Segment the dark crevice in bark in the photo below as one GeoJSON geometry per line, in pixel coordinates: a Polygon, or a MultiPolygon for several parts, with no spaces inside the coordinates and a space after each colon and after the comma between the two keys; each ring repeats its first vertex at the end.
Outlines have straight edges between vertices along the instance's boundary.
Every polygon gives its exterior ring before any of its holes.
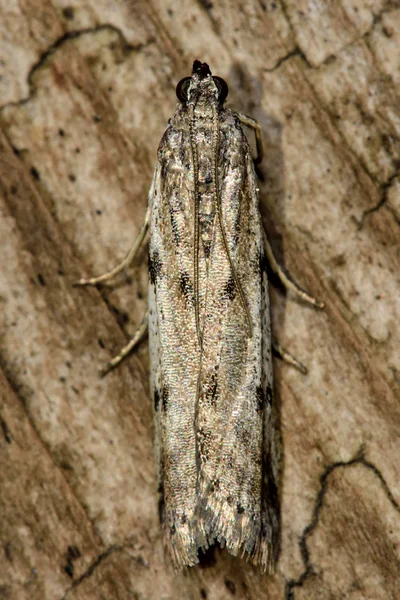
{"type": "Polygon", "coordinates": [[[66,592],[62,598],[62,600],[66,600],[70,592],[80,585],[83,581],[89,578],[94,573],[98,566],[104,562],[109,556],[115,552],[120,552],[124,550],[123,546],[116,545],[112,545],[98,556],[81,576],[75,580],[71,586],[66,592]]]}
{"type": "Polygon", "coordinates": [[[314,507],[311,521],[303,531],[299,541],[301,554],[305,569],[298,579],[291,579],[286,582],[285,593],[285,600],[295,600],[295,588],[302,587],[306,580],[316,574],[310,558],[310,553],[307,544],[308,539],[312,534],[318,525],[321,511],[328,488],[330,475],[338,468],[347,468],[356,465],[360,465],[372,471],[379,480],[386,495],[396,511],[400,514],[400,506],[394,497],[382,474],[376,466],[364,457],[364,450],[362,446],[357,455],[352,459],[348,461],[340,461],[328,466],[325,471],[320,477],[320,489],[317,495],[314,507]]]}
{"type": "Polygon", "coordinates": [[[270,68],[265,68],[264,71],[269,73],[273,73],[274,72],[284,63],[291,58],[295,56],[299,56],[300,57],[308,64],[306,58],[301,50],[297,47],[295,49],[286,55],[279,59],[274,67],[270,68]]]}
{"type": "Polygon", "coordinates": [[[389,178],[387,182],[386,182],[380,186],[381,192],[381,196],[379,200],[375,206],[366,210],[362,214],[361,219],[359,223],[359,230],[363,230],[365,220],[369,215],[376,212],[380,210],[381,207],[385,205],[388,197],[388,192],[391,187],[393,183],[399,175],[399,171],[395,170],[397,171],[389,178]]]}
{"type": "MultiPolygon", "coordinates": [[[[280,3],[283,15],[287,22],[289,28],[293,36],[294,42],[296,46],[295,50],[287,55],[286,59],[291,58],[291,56],[301,56],[305,63],[310,69],[314,68],[298,45],[297,42],[296,30],[292,24],[290,17],[289,17],[287,8],[285,2],[282,0],[280,0],[280,3]]],[[[285,56],[283,60],[282,58],[279,62],[284,62],[285,56]]],[[[279,66],[279,63],[278,63],[273,70],[279,66]]]]}
{"type": "MultiPolygon", "coordinates": [[[[325,65],[331,61],[336,59],[338,55],[350,47],[364,39],[372,32],[376,25],[380,23],[384,15],[400,8],[400,4],[398,0],[389,0],[381,11],[377,14],[373,15],[371,27],[365,32],[344,45],[337,50],[335,54],[327,56],[326,58],[317,65],[312,65],[300,49],[297,50],[299,52],[309,68],[316,70],[325,65]]],[[[296,39],[296,30],[292,23],[287,11],[287,9],[284,0],[280,0],[280,2],[284,16],[293,34],[295,41],[296,39]]]]}
{"type": "Polygon", "coordinates": [[[97,26],[83,29],[66,32],[53,43],[48,49],[43,52],[35,64],[31,68],[28,74],[27,79],[29,87],[29,95],[17,101],[8,102],[0,107],[0,111],[10,106],[19,106],[25,104],[31,100],[36,91],[34,80],[34,76],[37,71],[46,64],[47,60],[61,47],[66,43],[84,36],[94,34],[103,31],[110,31],[116,33],[120,38],[123,50],[125,54],[140,50],[149,43],[133,45],[129,43],[122,31],[116,26],[109,24],[102,24],[97,26]]]}

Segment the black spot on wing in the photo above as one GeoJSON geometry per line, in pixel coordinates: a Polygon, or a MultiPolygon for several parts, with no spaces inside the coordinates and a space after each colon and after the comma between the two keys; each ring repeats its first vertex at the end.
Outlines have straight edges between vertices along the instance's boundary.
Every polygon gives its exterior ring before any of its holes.
{"type": "Polygon", "coordinates": [[[218,479],[216,479],[212,481],[210,485],[210,492],[218,491],[220,488],[220,480],[218,479]]]}
{"type": "Polygon", "coordinates": [[[212,243],[211,240],[203,240],[203,245],[205,258],[207,259],[210,257],[211,251],[211,247],[212,243]]]}
{"type": "Polygon", "coordinates": [[[230,277],[226,283],[223,289],[223,294],[228,300],[232,301],[236,294],[236,288],[235,283],[233,277],[230,277]]]}
{"type": "Polygon", "coordinates": [[[240,211],[238,211],[235,218],[234,226],[232,234],[232,242],[236,247],[239,243],[239,239],[241,231],[241,218],[240,211]]]}
{"type": "Polygon", "coordinates": [[[193,303],[194,297],[193,286],[191,282],[190,281],[189,274],[186,272],[181,272],[179,279],[179,284],[180,290],[183,295],[188,303],[193,303]]]}
{"type": "Polygon", "coordinates": [[[172,230],[175,242],[177,246],[179,246],[181,242],[181,235],[179,231],[178,222],[175,215],[176,211],[176,210],[173,205],[169,205],[169,210],[171,225],[172,230]]]}
{"type": "Polygon", "coordinates": [[[152,255],[149,251],[148,264],[149,276],[151,284],[156,285],[157,279],[161,276],[162,264],[158,252],[154,251],[152,255]]]}
{"type": "Polygon", "coordinates": [[[198,456],[201,462],[204,463],[208,461],[209,457],[210,445],[211,435],[209,431],[202,427],[200,427],[197,432],[197,446],[198,456]]]}
{"type": "Polygon", "coordinates": [[[245,511],[245,509],[242,504],[238,502],[237,505],[237,510],[238,514],[243,514],[245,511]]]}
{"type": "Polygon", "coordinates": [[[179,149],[179,154],[180,164],[183,165],[185,164],[185,144],[184,140],[182,140],[179,149]]]}
{"type": "Polygon", "coordinates": [[[243,487],[248,478],[248,474],[246,468],[247,467],[242,468],[238,467],[240,468],[237,468],[236,478],[238,487],[241,488],[243,487]]]}
{"type": "Polygon", "coordinates": [[[161,397],[162,399],[162,406],[164,411],[166,411],[167,410],[169,394],[169,388],[166,386],[165,385],[162,389],[161,397]]]}
{"type": "Polygon", "coordinates": [[[215,406],[217,396],[218,388],[218,379],[216,373],[212,373],[204,385],[204,397],[207,403],[211,405],[211,406],[215,406]]]}

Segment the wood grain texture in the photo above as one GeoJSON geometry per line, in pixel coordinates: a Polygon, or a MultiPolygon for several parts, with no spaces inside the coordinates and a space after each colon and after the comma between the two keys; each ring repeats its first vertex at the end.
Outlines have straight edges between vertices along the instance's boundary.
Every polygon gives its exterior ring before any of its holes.
{"type": "Polygon", "coordinates": [[[399,236],[400,214],[400,2],[396,0],[306,1],[283,0],[142,2],[130,0],[21,0],[0,4],[0,236],[1,242],[0,399],[0,597],[14,600],[227,598],[304,600],[340,598],[381,600],[397,599],[400,567],[400,427],[399,236]],[[139,323],[146,306],[147,263],[145,251],[129,272],[101,290],[72,288],[78,277],[100,273],[117,264],[140,229],[158,143],[175,106],[175,84],[188,73],[195,58],[208,62],[213,72],[229,81],[229,105],[260,120],[267,151],[260,184],[263,210],[275,253],[297,281],[326,304],[325,312],[316,312],[272,286],[274,332],[278,340],[310,368],[306,377],[277,361],[275,365],[285,456],[282,492],[282,548],[277,572],[272,578],[220,549],[208,554],[204,565],[176,575],[164,558],[158,519],[146,342],[117,371],[100,380],[98,370],[120,348],[139,323]]]}

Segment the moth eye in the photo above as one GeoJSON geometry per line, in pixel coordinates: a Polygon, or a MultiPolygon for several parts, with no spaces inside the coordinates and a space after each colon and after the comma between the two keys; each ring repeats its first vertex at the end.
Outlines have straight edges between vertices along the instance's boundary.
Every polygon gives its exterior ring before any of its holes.
{"type": "Polygon", "coordinates": [[[227,83],[221,78],[217,76],[214,76],[213,79],[215,84],[216,84],[218,91],[218,99],[221,105],[222,105],[226,98],[228,94],[229,89],[227,83]]]}
{"type": "Polygon", "coordinates": [[[187,102],[188,98],[188,89],[191,78],[190,77],[186,77],[179,81],[179,82],[176,87],[176,95],[180,102],[185,103],[187,102]]]}

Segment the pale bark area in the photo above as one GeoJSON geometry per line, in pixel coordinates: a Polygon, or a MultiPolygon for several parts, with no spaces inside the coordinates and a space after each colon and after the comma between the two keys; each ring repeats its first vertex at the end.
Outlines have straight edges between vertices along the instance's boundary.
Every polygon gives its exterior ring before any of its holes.
{"type": "Polygon", "coordinates": [[[269,0],[244,2],[96,0],[2,0],[0,8],[0,200],[1,204],[0,435],[0,597],[14,600],[207,598],[308,599],[341,598],[383,600],[398,598],[398,575],[400,571],[399,400],[400,367],[399,236],[400,212],[400,2],[389,0],[269,0]],[[141,227],[158,143],[175,106],[175,84],[189,73],[194,58],[208,62],[213,72],[225,78],[230,86],[229,105],[261,120],[266,149],[260,195],[272,244],[280,260],[300,284],[326,303],[325,311],[314,310],[271,288],[275,337],[310,368],[307,377],[276,360],[276,389],[280,404],[284,450],[282,493],[282,548],[276,574],[271,577],[218,549],[207,564],[176,575],[164,558],[158,520],[146,343],[115,372],[100,380],[98,370],[120,348],[139,323],[146,304],[147,263],[145,250],[127,275],[98,291],[71,287],[81,275],[102,273],[122,258],[141,227]]]}

